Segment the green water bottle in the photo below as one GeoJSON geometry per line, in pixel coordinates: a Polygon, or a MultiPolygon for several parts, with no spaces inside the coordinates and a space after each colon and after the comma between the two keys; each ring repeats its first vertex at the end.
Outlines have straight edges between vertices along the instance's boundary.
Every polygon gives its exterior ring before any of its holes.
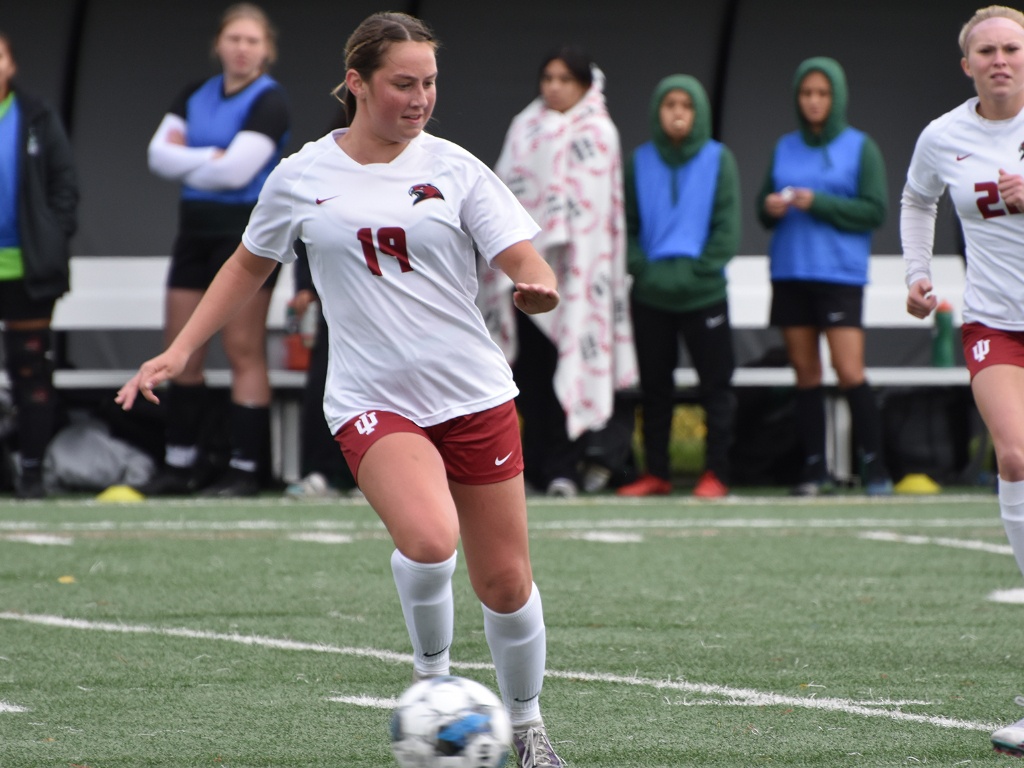
{"type": "Polygon", "coordinates": [[[943,300],[938,305],[935,311],[935,316],[932,343],[932,366],[937,367],[954,367],[954,336],[952,307],[948,301],[943,300]]]}

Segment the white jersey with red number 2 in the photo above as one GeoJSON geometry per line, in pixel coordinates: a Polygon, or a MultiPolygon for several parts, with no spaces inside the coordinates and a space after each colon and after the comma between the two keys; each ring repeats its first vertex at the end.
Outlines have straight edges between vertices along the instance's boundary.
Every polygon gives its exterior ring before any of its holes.
{"type": "Polygon", "coordinates": [[[966,243],[967,266],[963,316],[966,321],[975,321],[994,328],[1017,331],[1024,330],[1024,211],[1014,210],[1001,199],[998,191],[999,169],[1011,174],[1024,175],[1024,110],[1011,120],[995,121],[983,119],[976,111],[979,100],[975,97],[935,120],[923,131],[917,143],[908,173],[908,184],[914,192],[936,201],[947,187],[962,224],[966,243]]]}
{"type": "Polygon", "coordinates": [[[266,182],[242,240],[254,254],[285,262],[294,260],[293,242],[300,238],[306,245],[312,275],[330,331],[330,354],[324,409],[332,433],[349,420],[375,408],[395,412],[424,427],[501,404],[519,394],[503,354],[491,340],[474,301],[477,290],[476,251],[489,262],[510,245],[533,238],[539,229],[506,186],[481,162],[459,146],[425,133],[416,138],[391,163],[359,165],[335,143],[342,129],[309,144],[277,166],[266,182]]]}

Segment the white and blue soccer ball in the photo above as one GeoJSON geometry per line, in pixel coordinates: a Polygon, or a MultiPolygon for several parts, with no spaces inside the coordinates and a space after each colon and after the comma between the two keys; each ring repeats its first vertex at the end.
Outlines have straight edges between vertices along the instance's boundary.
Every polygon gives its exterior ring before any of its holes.
{"type": "Polygon", "coordinates": [[[391,743],[393,752],[401,768],[499,768],[505,764],[512,736],[509,719],[502,703],[496,695],[480,683],[461,677],[447,676],[427,679],[415,683],[401,696],[391,719],[391,743]]]}

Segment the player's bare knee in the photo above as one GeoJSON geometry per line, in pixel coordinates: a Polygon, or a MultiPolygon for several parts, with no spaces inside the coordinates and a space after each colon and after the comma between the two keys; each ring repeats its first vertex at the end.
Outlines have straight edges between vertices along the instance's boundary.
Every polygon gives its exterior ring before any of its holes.
{"type": "Polygon", "coordinates": [[[1024,445],[1015,445],[1011,447],[1002,449],[997,449],[997,460],[999,476],[1002,479],[1009,482],[1015,482],[1024,480],[1024,445]]]}
{"type": "Polygon", "coordinates": [[[440,563],[446,561],[455,553],[457,544],[457,533],[455,536],[445,535],[434,535],[427,537],[419,537],[398,543],[396,542],[399,550],[403,555],[414,562],[427,564],[440,563]]]}
{"type": "Polygon", "coordinates": [[[497,613],[512,613],[520,609],[529,599],[532,589],[532,578],[517,568],[512,568],[489,574],[474,583],[475,590],[480,601],[491,610],[497,613]]]}

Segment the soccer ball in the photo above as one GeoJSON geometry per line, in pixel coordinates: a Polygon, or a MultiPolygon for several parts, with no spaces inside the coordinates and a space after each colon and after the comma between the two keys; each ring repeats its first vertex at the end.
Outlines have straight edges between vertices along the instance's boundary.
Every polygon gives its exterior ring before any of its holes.
{"type": "Polygon", "coordinates": [[[401,768],[497,768],[504,766],[512,736],[510,723],[503,705],[497,696],[481,684],[466,678],[447,676],[425,679],[414,684],[401,696],[391,719],[390,735],[393,752],[401,768]]]}

